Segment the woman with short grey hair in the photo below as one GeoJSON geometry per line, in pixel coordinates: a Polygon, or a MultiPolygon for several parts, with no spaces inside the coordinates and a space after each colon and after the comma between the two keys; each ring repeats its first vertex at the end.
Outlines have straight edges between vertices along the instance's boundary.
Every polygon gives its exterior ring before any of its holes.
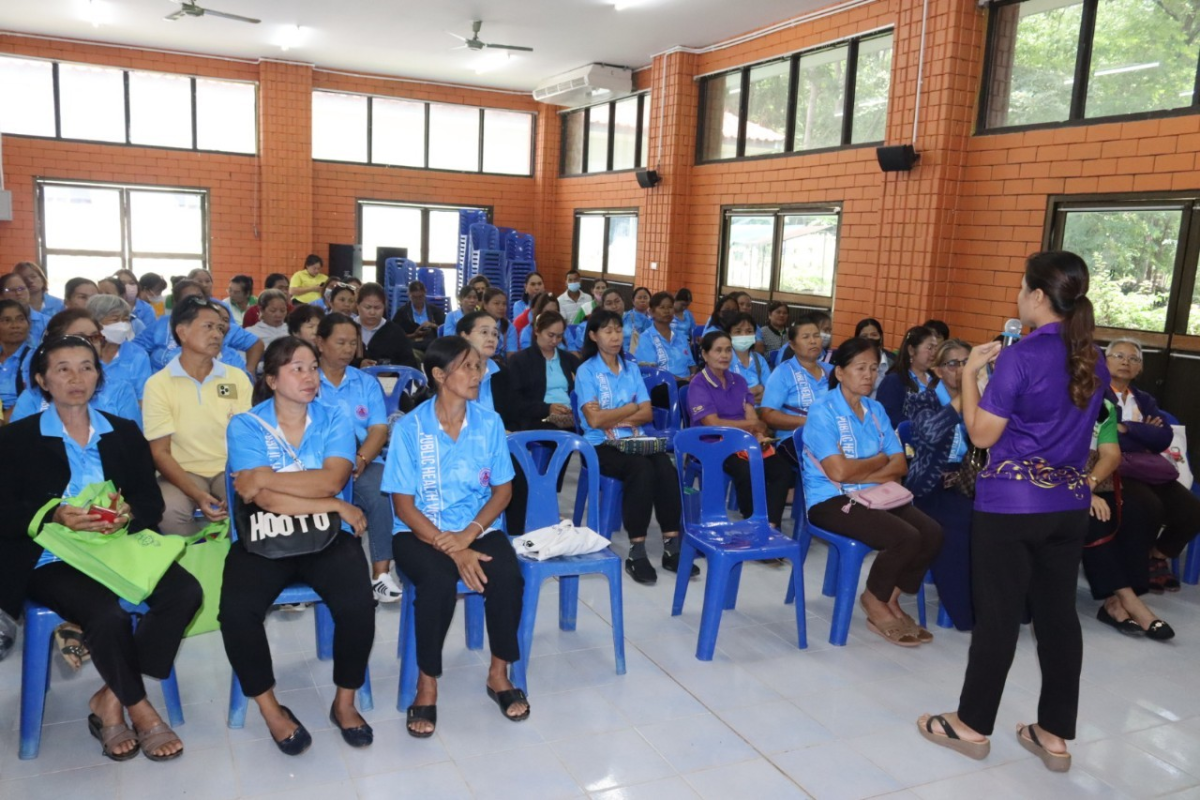
{"type": "Polygon", "coordinates": [[[145,384],[153,373],[149,357],[144,350],[133,342],[135,334],[132,323],[130,306],[124,299],[112,295],[98,294],[89,299],[86,307],[88,312],[100,327],[103,341],[97,348],[108,381],[122,380],[128,381],[137,399],[139,407],[142,402],[145,384]]]}

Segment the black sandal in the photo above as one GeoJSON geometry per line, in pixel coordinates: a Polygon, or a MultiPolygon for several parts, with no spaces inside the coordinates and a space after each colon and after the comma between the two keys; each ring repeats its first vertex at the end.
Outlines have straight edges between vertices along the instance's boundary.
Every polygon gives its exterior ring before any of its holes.
{"type": "Polygon", "coordinates": [[[82,630],[70,623],[63,623],[56,628],[54,632],[55,643],[65,661],[74,671],[78,671],[86,661],[90,660],[91,654],[83,639],[82,630]]]}
{"type": "Polygon", "coordinates": [[[500,708],[503,716],[510,721],[517,722],[523,721],[530,716],[530,706],[527,698],[523,690],[515,688],[498,692],[487,686],[487,692],[490,698],[494,700],[500,708]],[[508,714],[508,709],[517,702],[526,704],[526,709],[522,714],[514,716],[508,714]]]}
{"type": "Polygon", "coordinates": [[[437,718],[437,705],[412,705],[407,708],[406,728],[409,734],[415,738],[425,739],[431,737],[436,730],[437,718]],[[433,730],[422,732],[416,730],[411,726],[418,721],[427,721],[433,725],[433,730]]]}

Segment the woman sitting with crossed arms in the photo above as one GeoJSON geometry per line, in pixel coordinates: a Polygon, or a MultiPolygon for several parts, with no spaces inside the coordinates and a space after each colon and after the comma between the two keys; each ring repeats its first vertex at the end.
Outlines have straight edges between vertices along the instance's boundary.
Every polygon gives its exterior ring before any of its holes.
{"type": "Polygon", "coordinates": [[[798,455],[794,451],[790,432],[805,425],[810,407],[830,391],[831,366],[819,360],[822,352],[821,334],[817,317],[805,313],[789,328],[789,340],[796,357],[785,360],[768,376],[761,402],[761,417],[768,426],[786,436],[779,448],[795,463],[799,463],[798,455]]]}

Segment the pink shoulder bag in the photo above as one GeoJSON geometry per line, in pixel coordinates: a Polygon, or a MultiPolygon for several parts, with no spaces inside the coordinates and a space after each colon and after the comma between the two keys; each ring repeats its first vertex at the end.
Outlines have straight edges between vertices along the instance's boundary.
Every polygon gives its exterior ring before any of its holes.
{"type": "MultiPolygon", "coordinates": [[[[848,498],[848,503],[841,509],[843,513],[849,513],[853,505],[857,504],[867,509],[887,511],[913,503],[914,496],[910,491],[895,481],[890,481],[876,485],[871,488],[847,493],[842,484],[829,477],[806,446],[805,454],[823,476],[848,498]]],[[[872,412],[872,417],[878,429],[879,423],[872,412]]],[[[883,434],[880,428],[882,453],[883,434]]]]}

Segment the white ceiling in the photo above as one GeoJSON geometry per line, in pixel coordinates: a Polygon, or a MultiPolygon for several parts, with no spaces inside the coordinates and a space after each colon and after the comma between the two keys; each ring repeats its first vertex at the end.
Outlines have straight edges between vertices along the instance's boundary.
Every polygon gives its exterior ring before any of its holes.
{"type": "Polygon", "coordinates": [[[285,58],[343,70],[405,76],[456,83],[525,90],[554,75],[594,61],[636,67],[648,65],[653,55],[677,45],[701,47],[829,5],[831,0],[511,0],[200,0],[203,7],[262,19],[258,26],[214,17],[162,20],[179,6],[169,0],[0,0],[0,29],[189,52],[251,58],[285,58]],[[469,36],[472,19],[483,19],[482,41],[534,47],[536,52],[516,54],[492,71],[476,74],[477,53],[452,49],[458,44],[446,30],[469,36]],[[300,25],[300,42],[283,51],[280,46],[300,25]]]}

